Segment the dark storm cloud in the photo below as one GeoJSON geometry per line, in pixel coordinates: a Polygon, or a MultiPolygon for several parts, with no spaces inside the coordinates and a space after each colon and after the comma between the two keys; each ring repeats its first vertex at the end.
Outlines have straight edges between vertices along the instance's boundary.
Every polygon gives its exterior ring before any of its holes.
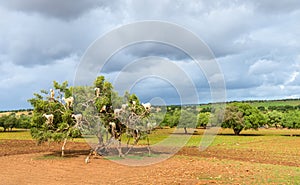
{"type": "MultiPolygon", "coordinates": [[[[186,60],[190,60],[191,58],[182,50],[173,46],[167,44],[155,42],[150,42],[147,41],[135,44],[134,44],[121,49],[121,50],[116,52],[107,62],[105,67],[103,68],[102,72],[106,73],[118,71],[122,70],[122,68],[134,61],[143,57],[147,57],[154,56],[167,58],[171,60],[178,61],[186,60]]],[[[146,65],[143,67],[147,67],[146,65]]],[[[135,69],[133,70],[137,70],[139,69],[135,69]]]]}
{"type": "Polygon", "coordinates": [[[16,11],[20,11],[28,13],[37,13],[46,16],[53,17],[61,19],[68,20],[80,17],[83,14],[93,9],[100,7],[105,7],[109,4],[113,4],[113,0],[109,3],[105,1],[103,0],[75,0],[77,1],[71,0],[8,0],[10,1],[5,1],[1,4],[8,8],[16,11]]]}
{"type": "Polygon", "coordinates": [[[259,0],[255,1],[252,1],[257,8],[263,13],[271,13],[273,14],[290,13],[294,11],[299,11],[300,7],[300,1],[296,0],[275,1],[272,0],[259,0]]]}

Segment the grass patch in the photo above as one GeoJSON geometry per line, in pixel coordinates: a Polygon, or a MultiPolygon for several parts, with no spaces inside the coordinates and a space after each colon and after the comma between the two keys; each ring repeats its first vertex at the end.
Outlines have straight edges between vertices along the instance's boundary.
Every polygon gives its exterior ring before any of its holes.
{"type": "Polygon", "coordinates": [[[32,138],[29,130],[25,129],[13,129],[12,131],[0,132],[0,139],[4,139],[19,140],[32,140],[32,138]]]}

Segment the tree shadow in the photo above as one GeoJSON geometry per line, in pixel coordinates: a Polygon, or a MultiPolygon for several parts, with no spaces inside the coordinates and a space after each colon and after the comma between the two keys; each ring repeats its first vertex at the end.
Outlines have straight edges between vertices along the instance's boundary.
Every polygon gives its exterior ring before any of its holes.
{"type": "Polygon", "coordinates": [[[236,137],[243,136],[266,136],[266,134],[246,134],[242,133],[238,135],[236,135],[233,133],[220,133],[216,135],[227,136],[238,136],[236,137]]]}
{"type": "MultiPolygon", "coordinates": [[[[92,149],[74,150],[70,149],[72,150],[65,150],[65,152],[64,157],[61,157],[61,150],[52,151],[49,153],[43,155],[43,157],[46,159],[57,158],[76,158],[82,156],[88,156],[90,153],[92,149]]],[[[133,147],[128,155],[133,156],[138,156],[143,157],[147,155],[148,153],[148,148],[145,146],[139,146],[137,147],[133,147]]],[[[102,155],[98,154],[97,153],[98,156],[107,157],[118,156],[119,154],[117,148],[113,147],[108,147],[107,152],[103,153],[102,155]]],[[[163,151],[151,150],[151,146],[150,148],[151,152],[151,156],[156,155],[168,155],[173,153],[171,152],[163,151]]],[[[125,153],[128,149],[127,147],[122,147],[122,152],[125,153]]]]}
{"type": "Polygon", "coordinates": [[[279,136],[283,136],[292,137],[300,137],[300,134],[279,134],[279,136]]]}
{"type": "MultiPolygon", "coordinates": [[[[90,152],[90,150],[86,149],[82,150],[65,150],[65,152],[64,157],[61,158],[76,158],[84,155],[88,155],[90,152]]],[[[53,151],[49,153],[42,155],[46,158],[51,156],[56,157],[61,157],[61,150],[55,150],[57,151],[53,151]]]]}
{"type": "Polygon", "coordinates": [[[23,132],[27,132],[30,130],[28,129],[17,129],[9,130],[11,129],[6,129],[6,131],[4,132],[4,130],[1,126],[0,131],[0,132],[6,133],[12,133],[23,132]]]}

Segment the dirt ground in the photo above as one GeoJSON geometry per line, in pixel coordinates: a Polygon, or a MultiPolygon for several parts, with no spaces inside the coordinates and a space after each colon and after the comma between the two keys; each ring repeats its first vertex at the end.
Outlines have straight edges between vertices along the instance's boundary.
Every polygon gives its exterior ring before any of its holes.
{"type": "Polygon", "coordinates": [[[52,143],[51,145],[45,144],[37,146],[34,141],[16,140],[0,140],[0,162],[1,166],[0,179],[0,184],[10,185],[14,184],[119,184],[218,184],[262,184],[271,178],[267,176],[262,178],[262,173],[268,174],[270,169],[268,165],[284,165],[290,167],[300,167],[300,160],[285,161],[257,151],[224,150],[223,151],[211,149],[201,152],[196,148],[190,148],[186,147],[181,150],[174,156],[160,163],[147,166],[135,167],[122,165],[106,159],[100,156],[92,158],[90,164],[85,164],[84,161],[89,152],[90,146],[85,143],[80,143],[68,142],[66,149],[66,157],[63,158],[59,157],[61,145],[52,143]]]}

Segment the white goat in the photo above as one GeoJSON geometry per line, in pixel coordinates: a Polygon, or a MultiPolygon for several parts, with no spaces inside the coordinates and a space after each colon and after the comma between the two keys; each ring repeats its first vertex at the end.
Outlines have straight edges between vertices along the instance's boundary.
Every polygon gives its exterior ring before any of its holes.
{"type": "Polygon", "coordinates": [[[121,107],[122,110],[125,111],[128,105],[126,104],[122,104],[121,107]]]}
{"type": "Polygon", "coordinates": [[[151,105],[148,101],[148,103],[144,103],[146,104],[142,103],[142,105],[145,109],[146,111],[150,111],[151,109],[151,105]]]}
{"type": "Polygon", "coordinates": [[[121,116],[119,115],[121,114],[123,110],[121,109],[114,109],[114,111],[115,117],[121,116]]]}
{"type": "Polygon", "coordinates": [[[82,120],[82,114],[72,114],[72,118],[75,118],[76,123],[75,127],[81,126],[82,120]]]}
{"type": "Polygon", "coordinates": [[[73,97],[69,97],[67,98],[63,97],[62,100],[67,104],[65,105],[69,108],[73,106],[74,98],[73,97]]]}
{"type": "Polygon", "coordinates": [[[133,110],[133,112],[136,108],[136,101],[131,101],[131,110],[133,110]]]}
{"type": "Polygon", "coordinates": [[[100,113],[106,112],[106,105],[104,105],[105,106],[102,106],[101,110],[100,108],[100,113]]]}
{"type": "Polygon", "coordinates": [[[56,92],[52,89],[50,89],[50,98],[53,99],[54,99],[55,93],[56,92]]]}
{"type": "Polygon", "coordinates": [[[100,88],[97,87],[93,90],[95,90],[95,93],[96,97],[100,97],[100,88]]]}
{"type": "Polygon", "coordinates": [[[116,138],[116,123],[114,122],[109,122],[109,124],[111,127],[111,133],[114,138],[116,138]]]}
{"type": "Polygon", "coordinates": [[[46,124],[51,125],[53,124],[54,115],[52,114],[43,114],[43,118],[44,116],[47,120],[46,119],[46,124]]]}

